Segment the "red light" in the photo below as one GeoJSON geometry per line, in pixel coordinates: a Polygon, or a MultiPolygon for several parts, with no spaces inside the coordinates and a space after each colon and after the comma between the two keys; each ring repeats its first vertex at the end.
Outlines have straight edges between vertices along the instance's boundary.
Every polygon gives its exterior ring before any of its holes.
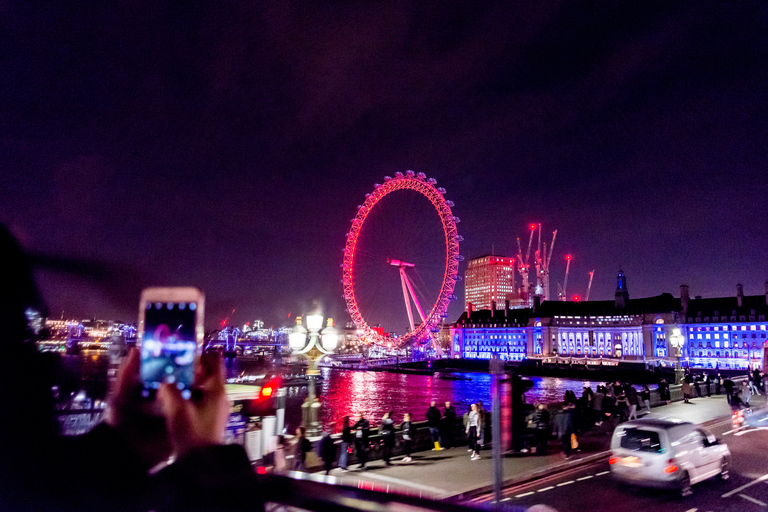
{"type": "Polygon", "coordinates": [[[619,462],[620,458],[618,457],[611,457],[608,462],[609,462],[610,465],[612,465],[618,462],[619,462]]]}
{"type": "Polygon", "coordinates": [[[679,468],[675,465],[671,465],[664,468],[664,473],[670,474],[676,472],[678,469],[679,468]]]}
{"type": "Polygon", "coordinates": [[[263,474],[261,475],[267,474],[267,468],[263,466],[258,466],[256,470],[257,474],[263,474]]]}
{"type": "Polygon", "coordinates": [[[268,386],[266,386],[262,388],[261,392],[262,396],[268,397],[272,395],[273,391],[273,388],[268,386]]]}
{"type": "Polygon", "coordinates": [[[530,230],[531,228],[532,230],[536,228],[536,225],[535,224],[531,224],[530,226],[530,230]]]}
{"type": "Polygon", "coordinates": [[[579,301],[580,299],[581,298],[577,295],[574,295],[574,301],[579,301]]]}
{"type": "Polygon", "coordinates": [[[567,254],[566,259],[569,260],[571,259],[571,255],[568,255],[567,254]]]}

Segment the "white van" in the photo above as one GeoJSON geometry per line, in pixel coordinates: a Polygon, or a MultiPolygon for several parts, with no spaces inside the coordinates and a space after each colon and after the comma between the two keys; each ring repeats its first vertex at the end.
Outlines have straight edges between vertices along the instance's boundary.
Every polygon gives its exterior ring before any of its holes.
{"type": "Polygon", "coordinates": [[[612,476],[620,482],[650,487],[679,489],[683,497],[692,494],[691,485],[715,476],[725,480],[729,475],[730,452],[726,444],[721,444],[715,436],[701,427],[688,422],[664,419],[642,419],[621,424],[615,429],[611,442],[612,454],[609,461],[612,476]]]}

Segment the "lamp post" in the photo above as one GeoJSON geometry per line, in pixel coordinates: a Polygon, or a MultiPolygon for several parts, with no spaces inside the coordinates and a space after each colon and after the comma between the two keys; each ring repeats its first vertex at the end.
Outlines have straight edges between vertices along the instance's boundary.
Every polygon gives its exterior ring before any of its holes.
{"type": "Polygon", "coordinates": [[[306,429],[308,437],[317,437],[320,433],[320,426],[318,420],[318,413],[321,403],[316,399],[315,386],[316,377],[319,373],[318,365],[320,360],[327,355],[332,354],[338,343],[338,335],[336,330],[333,326],[333,318],[328,318],[326,328],[321,330],[323,323],[323,314],[315,313],[306,316],[307,329],[303,327],[301,317],[296,318],[296,325],[289,335],[289,344],[294,354],[304,356],[309,362],[309,367],[307,371],[308,381],[308,397],[302,405],[302,425],[306,429]]]}
{"type": "Polygon", "coordinates": [[[669,337],[671,346],[675,348],[677,361],[675,367],[675,384],[682,384],[682,376],[683,370],[681,366],[681,358],[682,354],[681,352],[685,339],[678,327],[674,327],[672,330],[672,335],[669,337]]]}

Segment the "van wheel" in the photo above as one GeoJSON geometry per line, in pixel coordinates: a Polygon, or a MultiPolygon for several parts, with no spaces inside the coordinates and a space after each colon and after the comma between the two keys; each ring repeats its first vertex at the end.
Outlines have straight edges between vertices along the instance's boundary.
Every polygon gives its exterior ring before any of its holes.
{"type": "Polygon", "coordinates": [[[687,471],[683,472],[680,483],[680,495],[683,497],[687,497],[692,495],[692,488],[689,475],[687,471]]]}
{"type": "Polygon", "coordinates": [[[722,481],[728,480],[730,475],[729,472],[729,458],[726,456],[721,460],[720,473],[717,477],[722,481]]]}

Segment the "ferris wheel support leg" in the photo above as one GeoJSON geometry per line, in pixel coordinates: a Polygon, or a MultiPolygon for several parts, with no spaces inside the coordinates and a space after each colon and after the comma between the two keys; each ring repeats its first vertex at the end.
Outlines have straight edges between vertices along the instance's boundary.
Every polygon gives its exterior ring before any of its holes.
{"type": "Polygon", "coordinates": [[[410,324],[411,331],[415,331],[415,326],[409,297],[408,292],[409,287],[407,278],[404,271],[402,265],[399,269],[400,273],[401,282],[403,290],[404,298],[408,316],[410,324]]]}
{"type": "Polygon", "coordinates": [[[416,306],[418,312],[421,318],[422,322],[425,322],[425,316],[422,308],[415,294],[410,281],[404,271],[404,269],[401,269],[402,274],[411,296],[416,306]]]}

